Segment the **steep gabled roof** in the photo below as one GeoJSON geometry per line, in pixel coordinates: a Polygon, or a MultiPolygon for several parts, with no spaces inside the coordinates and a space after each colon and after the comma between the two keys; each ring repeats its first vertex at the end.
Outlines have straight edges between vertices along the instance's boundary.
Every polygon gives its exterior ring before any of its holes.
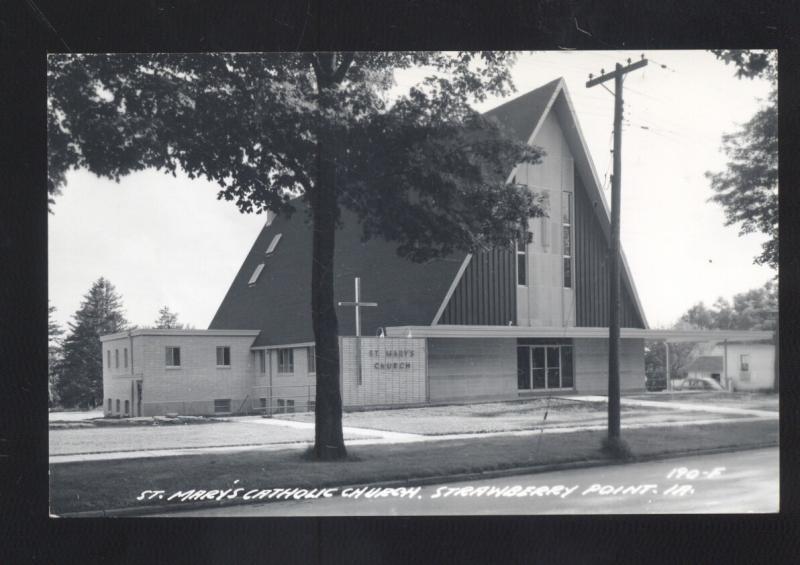
{"type": "MultiPolygon", "coordinates": [[[[304,205],[297,200],[298,211],[290,218],[279,217],[262,229],[208,328],[217,329],[262,328],[254,347],[313,342],[310,301],[312,239],[310,225],[306,223],[304,205]],[[274,252],[268,256],[264,253],[277,233],[283,234],[274,252]],[[262,262],[265,266],[254,285],[247,285],[255,270],[262,262]]],[[[353,277],[360,276],[363,301],[379,302],[378,308],[362,308],[362,335],[374,335],[379,326],[428,326],[432,324],[468,254],[456,253],[446,258],[422,264],[413,263],[397,256],[396,245],[377,237],[362,243],[360,226],[356,215],[343,208],[342,212],[343,228],[336,232],[334,300],[349,301],[353,299],[353,277]]],[[[607,236],[609,227],[608,209],[566,91],[563,79],[557,79],[499,106],[485,114],[498,120],[522,141],[529,143],[550,110],[556,109],[576,161],[576,166],[592,196],[603,203],[598,213],[607,236]]],[[[354,308],[337,309],[340,335],[353,335],[354,308]]],[[[625,270],[623,279],[632,290],[643,321],[644,317],[623,255],[625,270]]]]}
{"type": "MultiPolygon", "coordinates": [[[[260,233],[212,321],[209,329],[262,328],[262,332],[254,343],[254,347],[274,345],[314,342],[311,318],[311,277],[312,237],[311,226],[305,220],[305,206],[298,199],[295,203],[298,210],[291,218],[278,217],[260,233]],[[268,256],[264,253],[277,233],[283,234],[273,253],[268,256]],[[247,282],[260,263],[265,265],[257,281],[251,286],[247,282]]],[[[378,308],[363,308],[361,317],[362,335],[374,336],[379,327],[393,325],[429,325],[464,259],[464,253],[418,265],[396,255],[396,245],[379,238],[361,242],[361,227],[355,214],[342,209],[343,228],[336,231],[334,299],[338,301],[353,301],[354,277],[361,277],[361,301],[378,302],[378,308]]],[[[354,335],[354,312],[352,307],[337,308],[340,335],[354,335]]]]}
{"type": "Polygon", "coordinates": [[[555,94],[556,94],[563,80],[559,78],[507,102],[485,113],[485,117],[494,118],[506,127],[520,140],[527,143],[531,138],[534,131],[545,115],[555,94]]]}
{"type": "MultiPolygon", "coordinates": [[[[570,97],[564,79],[559,78],[535,90],[522,95],[486,113],[486,115],[495,117],[517,135],[520,141],[530,143],[549,113],[554,110],[575,161],[576,169],[592,201],[601,204],[594,209],[606,238],[610,238],[610,209],[604,195],[590,154],[584,138],[570,97]]],[[[645,328],[649,326],[624,252],[621,247],[622,268],[621,279],[624,286],[629,290],[645,328]]]]}

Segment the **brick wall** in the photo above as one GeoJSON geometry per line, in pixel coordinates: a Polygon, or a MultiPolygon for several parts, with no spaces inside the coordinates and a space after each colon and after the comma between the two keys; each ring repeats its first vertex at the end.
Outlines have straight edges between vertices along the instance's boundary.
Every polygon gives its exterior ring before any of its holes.
{"type": "Polygon", "coordinates": [[[362,374],[361,383],[358,382],[356,337],[344,337],[340,341],[343,406],[347,407],[354,406],[374,406],[424,403],[426,398],[425,374],[426,366],[425,339],[389,338],[361,338],[360,351],[362,374]]]}
{"type": "Polygon", "coordinates": [[[516,363],[516,339],[428,339],[428,373],[430,397],[431,402],[470,399],[517,398],[516,363]]]}
{"type": "MultiPolygon", "coordinates": [[[[608,339],[574,339],[575,382],[577,392],[584,394],[608,394],[608,339]]],[[[645,390],[644,381],[645,377],[644,366],[644,340],[638,339],[620,339],[620,390],[625,391],[645,390]]]]}
{"type": "MultiPolygon", "coordinates": [[[[278,372],[278,349],[268,350],[269,362],[272,378],[272,412],[280,411],[280,405],[279,400],[283,402],[284,409],[286,409],[287,402],[291,400],[294,404],[294,412],[309,410],[308,401],[315,402],[315,393],[316,373],[309,373],[308,347],[293,347],[293,372],[289,373],[278,372]]],[[[260,397],[269,398],[269,389],[259,389],[260,397]]],[[[260,380],[265,385],[269,385],[269,371],[266,375],[262,375],[260,380]]]]}
{"type": "Polygon", "coordinates": [[[135,388],[131,384],[142,377],[136,363],[141,362],[141,343],[137,343],[137,339],[124,336],[113,340],[102,342],[103,376],[103,409],[106,416],[125,416],[125,401],[128,400],[128,410],[127,415],[133,415],[135,399],[135,388]],[[109,410],[109,398],[111,402],[111,409],[109,410]],[[126,351],[128,358],[125,364],[126,351]],[[119,408],[117,408],[117,400],[119,400],[119,408]]]}

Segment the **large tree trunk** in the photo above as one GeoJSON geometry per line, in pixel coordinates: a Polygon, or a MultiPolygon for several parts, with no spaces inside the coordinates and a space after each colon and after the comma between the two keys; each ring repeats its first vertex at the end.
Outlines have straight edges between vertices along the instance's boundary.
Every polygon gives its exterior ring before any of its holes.
{"type": "MultiPolygon", "coordinates": [[[[342,427],[342,403],[341,399],[338,336],[338,326],[334,298],[334,258],[336,227],[338,216],[335,157],[336,141],[324,121],[320,126],[317,150],[317,180],[311,198],[313,225],[312,288],[312,317],[316,347],[316,400],[314,453],[316,458],[324,460],[340,459],[346,456],[342,427]]],[[[329,107],[333,101],[326,91],[328,84],[320,84],[320,104],[329,107]]]]}

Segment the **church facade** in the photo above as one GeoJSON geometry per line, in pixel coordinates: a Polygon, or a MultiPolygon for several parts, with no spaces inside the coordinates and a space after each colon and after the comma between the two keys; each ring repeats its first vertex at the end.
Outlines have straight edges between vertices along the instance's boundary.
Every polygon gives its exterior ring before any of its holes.
{"type": "MultiPolygon", "coordinates": [[[[544,394],[603,393],[607,390],[609,293],[608,282],[609,211],[563,79],[558,79],[487,112],[524,141],[545,149],[541,164],[516,166],[507,179],[544,196],[549,216],[529,220],[530,243],[474,254],[460,253],[419,265],[398,257],[392,244],[377,238],[362,243],[357,217],[343,209],[343,228],[337,232],[335,259],[335,298],[344,302],[354,300],[354,279],[360,279],[361,299],[378,305],[359,310],[360,339],[355,338],[356,312],[351,306],[338,308],[344,408],[515,399],[544,394]]],[[[312,232],[300,209],[290,218],[270,218],[257,238],[206,331],[142,330],[102,337],[106,414],[123,416],[187,413],[287,412],[313,409],[315,360],[310,303],[312,232]],[[114,362],[122,354],[125,364],[114,362]]],[[[621,280],[622,301],[620,358],[622,391],[644,390],[644,343],[648,325],[623,253],[621,280]]]]}

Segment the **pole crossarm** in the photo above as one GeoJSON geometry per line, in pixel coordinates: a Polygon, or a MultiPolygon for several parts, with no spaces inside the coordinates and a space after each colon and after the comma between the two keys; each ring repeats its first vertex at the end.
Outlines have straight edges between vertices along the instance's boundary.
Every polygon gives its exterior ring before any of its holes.
{"type": "Polygon", "coordinates": [[[641,60],[630,64],[624,67],[618,68],[612,71],[593,78],[590,76],[590,80],[586,82],[586,87],[589,88],[600,84],[609,80],[615,79],[619,75],[623,75],[629,72],[636,70],[645,66],[649,63],[647,59],[643,59],[641,60]]]}

